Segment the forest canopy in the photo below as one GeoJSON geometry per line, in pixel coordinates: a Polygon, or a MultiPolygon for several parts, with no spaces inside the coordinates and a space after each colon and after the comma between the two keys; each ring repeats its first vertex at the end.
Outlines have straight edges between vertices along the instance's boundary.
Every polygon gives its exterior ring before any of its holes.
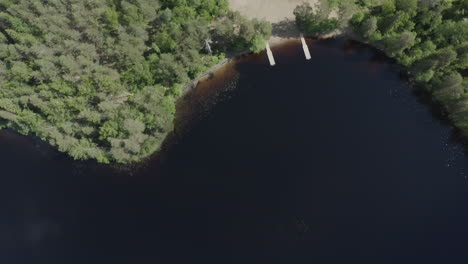
{"type": "Polygon", "coordinates": [[[313,7],[307,4],[300,5],[294,11],[297,26],[302,30],[313,35],[342,31],[347,35],[359,40],[369,43],[383,51],[407,69],[414,83],[430,92],[436,101],[442,104],[457,127],[461,129],[464,135],[468,137],[468,0],[320,0],[317,5],[313,7]]]}
{"type": "Polygon", "coordinates": [[[227,0],[0,0],[0,128],[12,128],[24,134],[36,135],[77,159],[95,159],[100,162],[115,162],[126,163],[139,160],[158,150],[167,133],[172,129],[176,100],[181,94],[181,88],[191,79],[195,78],[222,59],[227,51],[251,50],[257,52],[263,49],[265,42],[271,35],[271,25],[263,21],[245,19],[239,13],[229,12],[227,0]]]}

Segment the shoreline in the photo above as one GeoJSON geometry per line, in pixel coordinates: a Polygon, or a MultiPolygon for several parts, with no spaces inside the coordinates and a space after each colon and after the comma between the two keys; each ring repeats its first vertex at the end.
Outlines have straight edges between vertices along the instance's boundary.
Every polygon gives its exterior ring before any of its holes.
{"type": "MultiPolygon", "coordinates": [[[[189,92],[197,87],[198,83],[213,75],[218,71],[228,64],[238,59],[242,56],[252,54],[254,53],[250,51],[242,51],[230,56],[225,58],[216,64],[215,64],[208,69],[199,76],[183,85],[182,91],[182,95],[177,99],[177,101],[183,97],[189,92]]],[[[289,38],[274,36],[267,41],[271,48],[273,48],[287,44],[292,41],[299,40],[299,36],[296,38],[289,38]]],[[[266,49],[259,52],[261,53],[265,51],[266,49]]]]}
{"type": "MultiPolygon", "coordinates": [[[[250,51],[241,51],[229,57],[226,57],[216,64],[215,64],[199,76],[183,85],[182,94],[177,101],[183,97],[197,86],[200,81],[203,81],[207,78],[213,75],[218,71],[223,69],[223,67],[245,55],[255,54],[250,51]]],[[[315,36],[303,36],[307,39],[315,39],[322,40],[340,37],[359,42],[364,44],[369,45],[381,51],[383,51],[381,48],[374,46],[352,34],[345,32],[336,32],[327,34],[315,36]]],[[[271,48],[275,48],[289,43],[295,41],[300,41],[300,34],[298,33],[296,37],[287,37],[273,36],[267,41],[271,48]]],[[[262,53],[266,51],[265,49],[258,54],[262,53]]]]}
{"type": "MultiPolygon", "coordinates": [[[[94,160],[76,161],[94,164],[100,166],[108,166],[118,170],[122,170],[129,171],[147,166],[151,162],[159,162],[165,158],[167,152],[173,144],[177,144],[180,136],[184,133],[186,128],[191,129],[187,124],[197,120],[190,120],[181,126],[175,122],[176,118],[186,118],[185,112],[180,112],[178,108],[176,112],[173,129],[166,135],[159,149],[153,153],[143,158],[139,161],[133,162],[126,164],[115,163],[103,164],[98,163],[94,160]]],[[[251,52],[244,51],[238,53],[231,57],[223,59],[219,63],[214,65],[208,70],[198,77],[191,81],[184,87],[185,91],[176,101],[176,107],[185,106],[194,106],[189,103],[201,103],[197,100],[192,101],[191,94],[196,92],[197,85],[204,82],[208,78],[217,75],[232,63],[244,56],[248,56],[255,55],[251,52]]],[[[424,99],[421,103],[429,107],[432,112],[437,112],[436,118],[440,121],[445,122],[452,129],[451,134],[457,143],[462,145],[466,149],[468,149],[468,139],[449,116],[443,106],[433,100],[432,95],[423,89],[420,89],[410,82],[410,87],[424,94],[415,96],[424,99]]],[[[380,48],[370,44],[346,32],[340,32],[342,33],[323,36],[311,37],[306,35],[306,38],[322,40],[334,38],[342,38],[359,43],[379,52],[384,52],[380,48]]],[[[33,142],[37,142],[53,151],[57,151],[62,154],[64,153],[57,150],[58,149],[47,142],[34,135],[24,135],[14,130],[6,128],[0,130],[2,133],[0,136],[9,136],[13,135],[22,137],[31,138],[33,142]]],[[[278,38],[273,47],[284,45],[296,40],[295,38],[278,38]]],[[[193,94],[199,99],[208,99],[221,90],[212,91],[214,93],[207,96],[193,94]]],[[[201,110],[194,108],[195,112],[201,110]]],[[[70,157],[66,152],[65,154],[69,159],[70,157]]],[[[405,69],[403,66],[401,70],[405,69]]]]}

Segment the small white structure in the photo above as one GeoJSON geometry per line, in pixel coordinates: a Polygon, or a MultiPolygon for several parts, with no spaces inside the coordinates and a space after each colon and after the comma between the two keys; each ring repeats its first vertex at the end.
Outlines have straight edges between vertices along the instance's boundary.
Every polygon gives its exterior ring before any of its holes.
{"type": "Polygon", "coordinates": [[[309,49],[305,40],[302,34],[301,35],[301,39],[302,45],[306,59],[309,60],[311,59],[311,57],[309,49]]]}
{"type": "Polygon", "coordinates": [[[208,54],[212,54],[211,44],[214,42],[210,39],[205,39],[205,49],[210,53],[208,54]]]}
{"type": "Polygon", "coordinates": [[[276,64],[274,59],[273,54],[271,50],[268,42],[266,42],[266,46],[268,58],[271,66],[274,66],[276,64]]]}

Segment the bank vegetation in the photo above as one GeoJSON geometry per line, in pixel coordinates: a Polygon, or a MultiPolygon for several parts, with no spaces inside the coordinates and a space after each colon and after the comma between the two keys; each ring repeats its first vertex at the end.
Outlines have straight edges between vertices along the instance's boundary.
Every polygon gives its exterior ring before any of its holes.
{"type": "Polygon", "coordinates": [[[229,52],[242,50],[261,51],[271,34],[271,25],[263,21],[246,19],[238,13],[229,11],[227,0],[0,0],[0,128],[10,128],[26,135],[36,135],[76,159],[93,159],[105,163],[113,162],[126,163],[137,161],[157,151],[168,132],[172,129],[175,110],[175,102],[181,95],[182,86],[219,62],[229,52]]]}
{"type": "Polygon", "coordinates": [[[320,0],[316,6],[305,4],[298,6],[294,12],[297,26],[303,31],[311,35],[320,35],[334,33],[340,33],[370,44],[380,49],[407,69],[413,84],[423,88],[433,95],[434,100],[442,105],[455,125],[461,130],[464,135],[468,136],[468,27],[468,0],[320,0]]]}

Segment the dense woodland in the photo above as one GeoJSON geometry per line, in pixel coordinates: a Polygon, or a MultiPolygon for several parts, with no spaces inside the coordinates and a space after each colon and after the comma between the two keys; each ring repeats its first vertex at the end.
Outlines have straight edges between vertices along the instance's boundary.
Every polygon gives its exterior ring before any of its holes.
{"type": "Polygon", "coordinates": [[[256,52],[262,50],[271,33],[271,25],[265,22],[245,19],[237,13],[229,12],[227,0],[10,0],[0,0],[0,128],[12,128],[24,134],[36,135],[77,159],[95,159],[100,162],[115,162],[126,163],[139,160],[158,150],[167,133],[172,129],[175,110],[175,102],[185,84],[221,60],[226,52],[249,50],[256,52]]]}
{"type": "Polygon", "coordinates": [[[468,0],[462,0],[321,0],[317,6],[312,7],[306,4],[297,7],[295,11],[296,23],[301,30],[315,35],[341,31],[373,45],[381,49],[389,56],[395,59],[407,69],[416,85],[425,89],[431,93],[436,101],[443,105],[450,117],[465,136],[468,136],[468,28],[468,0]]]}
{"type": "MultiPolygon", "coordinates": [[[[176,102],[184,85],[223,59],[227,52],[250,50],[254,52],[261,51],[271,34],[271,25],[263,21],[245,19],[238,13],[229,11],[226,0],[0,0],[0,128],[12,128],[24,134],[36,135],[77,159],[95,159],[101,162],[117,162],[126,163],[139,160],[158,150],[164,138],[172,128],[176,102]]],[[[468,136],[468,41],[467,0],[320,0],[316,6],[302,5],[295,9],[296,23],[300,29],[316,36],[340,31],[378,47],[408,69],[413,81],[433,94],[435,99],[443,105],[456,125],[468,136]]]]}

